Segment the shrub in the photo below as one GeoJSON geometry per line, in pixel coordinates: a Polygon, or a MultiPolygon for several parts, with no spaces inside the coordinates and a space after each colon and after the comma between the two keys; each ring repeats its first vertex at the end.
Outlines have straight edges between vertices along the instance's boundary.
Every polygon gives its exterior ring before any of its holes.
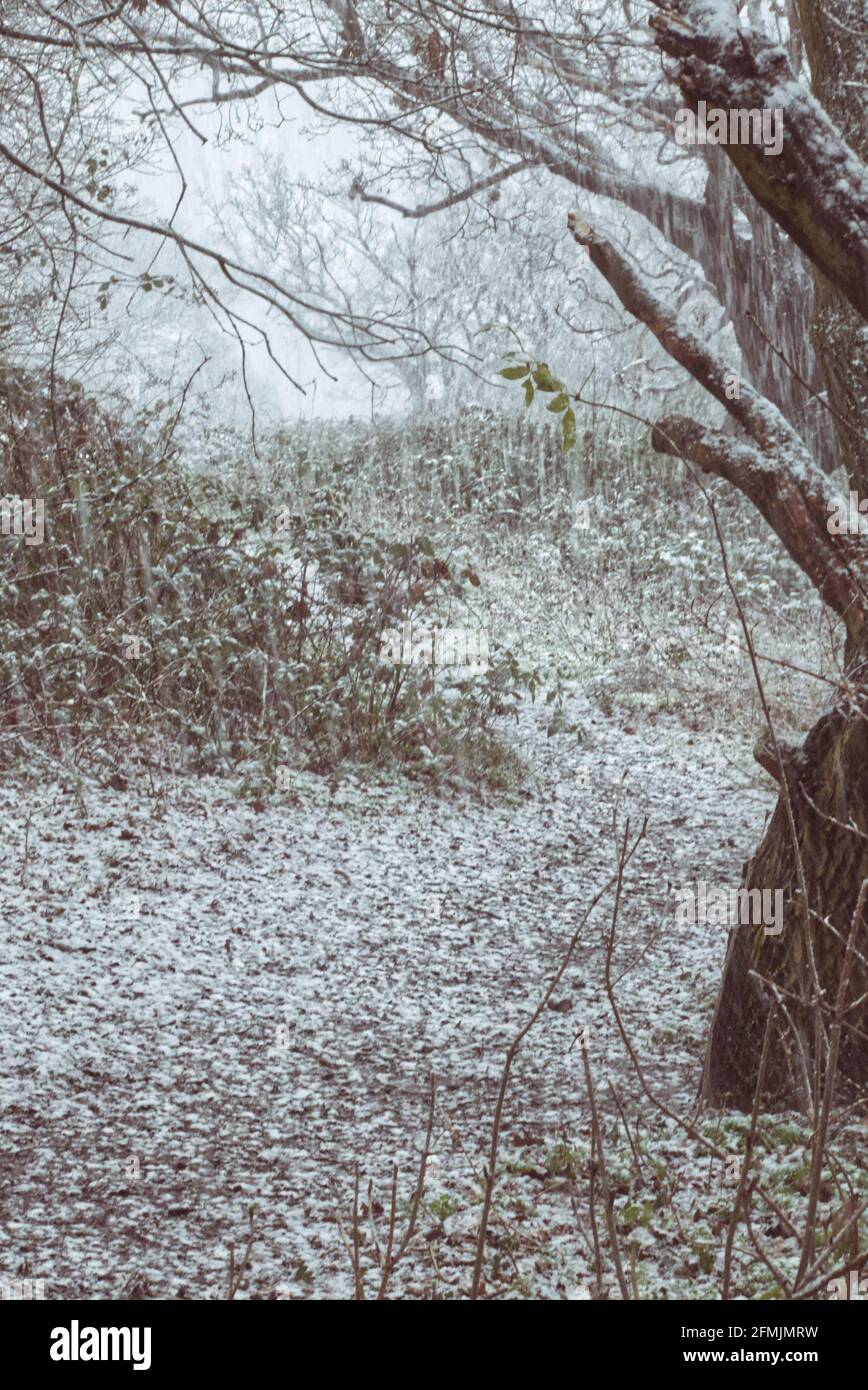
{"type": "Polygon", "coordinates": [[[512,706],[521,677],[509,653],[497,655],[483,677],[386,662],[381,652],[384,632],[406,620],[429,627],[455,621],[476,578],[469,569],[456,576],[425,537],[389,541],[351,527],[341,478],[314,489],[304,509],[246,499],[225,474],[190,476],[174,449],[148,450],[71,385],[51,396],[40,383],[19,373],[1,378],[3,491],[45,501],[45,543],[33,546],[7,536],[0,543],[0,720],[8,735],[46,740],[56,753],[80,757],[90,748],[114,756],[124,747],[168,740],[185,749],[190,764],[201,771],[259,756],[272,768],[283,759],[323,772],[346,759],[393,759],[431,774],[483,769],[492,718],[512,706]]]}

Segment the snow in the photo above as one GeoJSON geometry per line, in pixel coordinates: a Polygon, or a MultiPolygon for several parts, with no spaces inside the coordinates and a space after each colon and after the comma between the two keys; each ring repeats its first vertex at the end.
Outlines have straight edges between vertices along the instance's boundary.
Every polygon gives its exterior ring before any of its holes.
{"type": "MultiPolygon", "coordinates": [[[[299,773],[292,792],[257,812],[220,780],[133,781],[125,793],[44,781],[35,795],[9,780],[0,789],[8,866],[0,900],[4,940],[0,975],[9,1029],[0,1075],[6,1232],[3,1279],[28,1271],[46,1281],[47,1297],[112,1298],[133,1287],[153,1297],[225,1297],[229,1242],[241,1250],[255,1203],[251,1273],[239,1297],[352,1297],[352,1273],[337,1225],[350,1226],[354,1164],[386,1204],[392,1162],[400,1164],[402,1197],[409,1197],[424,1127],[429,1072],[437,1077],[438,1098],[430,1199],[447,1192],[457,1214],[422,1220],[420,1241],[395,1278],[404,1297],[433,1282],[450,1297],[465,1291],[476,1215],[473,1168],[481,1169],[504,1050],[536,1004],[590,895],[613,872],[612,814],[651,817],[648,836],[629,871],[615,972],[623,1011],[652,1083],[667,1102],[689,1108],[697,1084],[701,1042],[726,944],[720,928],[674,928],[666,884],[700,878],[734,884],[774,798],[747,759],[733,763],[719,736],[692,734],[664,720],[639,740],[573,693],[569,713],[590,736],[546,735],[529,705],[514,736],[530,754],[536,773],[534,794],[496,799],[434,795],[413,784],[390,786],[352,776],[333,784],[299,773]],[[24,872],[25,807],[32,813],[24,872]]],[[[495,1209],[494,1232],[525,1208],[511,1276],[515,1288],[565,1298],[594,1273],[576,1236],[564,1181],[538,1172],[565,1132],[578,1151],[590,1138],[577,1035],[586,1024],[601,1109],[612,1112],[605,1078],[615,1078],[627,1102],[637,1090],[603,996],[603,939],[610,904],[588,923],[563,985],[518,1057],[507,1101],[501,1159],[511,1165],[495,1209]]],[[[675,1257],[649,1245],[640,1258],[650,1275],[675,1257]]]]}

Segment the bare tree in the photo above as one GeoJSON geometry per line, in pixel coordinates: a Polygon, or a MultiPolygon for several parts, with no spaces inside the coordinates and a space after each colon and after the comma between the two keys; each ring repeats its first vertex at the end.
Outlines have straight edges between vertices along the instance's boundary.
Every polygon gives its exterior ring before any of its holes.
{"type": "MultiPolygon", "coordinates": [[[[765,211],[741,192],[719,150],[711,146],[679,147],[673,138],[678,99],[667,80],[642,5],[624,11],[611,0],[593,0],[578,11],[564,0],[549,0],[532,16],[501,0],[487,0],[478,8],[446,0],[423,4],[373,0],[362,9],[354,0],[298,0],[279,8],[265,0],[241,8],[202,0],[178,6],[173,0],[138,0],[97,13],[86,3],[72,3],[59,14],[37,0],[24,0],[0,30],[13,55],[32,62],[48,53],[73,61],[84,51],[94,69],[119,81],[147,127],[160,132],[175,159],[179,133],[205,140],[209,115],[238,122],[263,99],[302,105],[320,123],[342,122],[358,139],[357,170],[346,193],[431,211],[472,197],[533,167],[605,204],[610,215],[629,219],[631,238],[650,228],[681,257],[695,261],[730,321],[748,378],[790,419],[825,468],[839,460],[835,434],[825,428],[813,394],[821,383],[810,341],[811,283],[802,259],[765,211]],[[785,349],[796,370],[785,367],[774,347],[785,349]]],[[[219,287],[245,284],[254,305],[279,314],[318,347],[344,346],[363,359],[429,349],[432,343],[388,316],[349,312],[261,273],[253,278],[210,247],[191,244],[174,217],[167,228],[148,221],[152,233],[169,237],[216,313],[219,287]]],[[[5,143],[0,157],[57,192],[49,158],[22,161],[13,141],[5,143]]],[[[72,216],[87,210],[78,188],[66,198],[72,216]]],[[[179,204],[188,192],[179,161],[179,204]]]]}

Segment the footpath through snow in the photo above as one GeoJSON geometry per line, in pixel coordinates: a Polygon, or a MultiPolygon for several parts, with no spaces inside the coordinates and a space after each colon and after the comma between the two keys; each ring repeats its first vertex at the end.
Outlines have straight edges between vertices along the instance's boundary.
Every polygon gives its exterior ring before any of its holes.
{"type": "MultiPolygon", "coordinates": [[[[393,1161],[400,1163],[402,1198],[409,1197],[426,1117],[427,1077],[437,1076],[438,1109],[424,1229],[446,1230],[407,1264],[394,1291],[419,1292],[422,1265],[454,1294],[465,1284],[471,1256],[473,1169],[480,1172],[504,1050],[540,996],[589,897],[613,871],[612,808],[650,829],[628,873],[617,957],[623,1011],[651,1079],[666,1098],[688,1106],[697,1082],[701,1043],[723,958],[724,929],[674,926],[666,882],[734,885],[773,803],[772,788],[760,788],[748,757],[711,734],[691,734],[669,722],[628,734],[577,696],[567,712],[588,734],[545,738],[541,711],[528,704],[516,731],[535,769],[532,796],[497,802],[433,795],[417,787],[299,777],[296,797],[279,797],[259,813],[218,779],[186,779],[155,800],[145,779],[120,792],[86,785],[81,803],[58,783],[32,793],[9,781],[0,786],[7,863],[0,896],[4,1037],[0,1083],[0,1181],[3,1246],[1,1278],[42,1277],[48,1298],[226,1297],[229,1242],[241,1259],[255,1203],[250,1269],[240,1297],[352,1297],[352,1273],[335,1217],[350,1226],[354,1166],[384,1204],[393,1161]]],[[[604,998],[602,949],[612,898],[592,918],[554,1004],[526,1041],[507,1097],[503,1155],[536,1167],[563,1133],[587,1134],[587,1106],[576,1034],[588,1026],[596,1085],[617,1077],[627,1096],[636,1090],[604,998]]],[[[562,1298],[585,1268],[564,1195],[534,1208],[514,1270],[537,1294],[562,1298]]]]}

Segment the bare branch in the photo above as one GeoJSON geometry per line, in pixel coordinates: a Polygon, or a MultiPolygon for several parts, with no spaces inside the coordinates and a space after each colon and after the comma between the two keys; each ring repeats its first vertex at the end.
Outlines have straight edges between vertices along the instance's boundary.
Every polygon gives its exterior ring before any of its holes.
{"type": "Polygon", "coordinates": [[[361,202],[381,205],[391,210],[398,212],[404,217],[410,219],[422,218],[447,209],[469,199],[482,192],[527,169],[538,165],[539,160],[527,159],[518,162],[494,174],[450,195],[436,203],[409,208],[381,196],[367,193],[359,179],[354,182],[351,189],[351,196],[358,197],[361,202]]]}
{"type": "Polygon", "coordinates": [[[665,12],[650,18],[659,48],[677,60],[674,76],[688,105],[696,112],[700,100],[717,109],[747,111],[781,109],[784,128],[781,153],[770,157],[761,145],[751,141],[728,143],[724,150],[755,199],[866,319],[868,315],[868,179],[864,165],[843,139],[826,113],[794,76],[786,51],[755,31],[740,30],[734,5],[729,18],[715,5],[711,24],[708,0],[695,0],[684,19],[665,12]]]}

